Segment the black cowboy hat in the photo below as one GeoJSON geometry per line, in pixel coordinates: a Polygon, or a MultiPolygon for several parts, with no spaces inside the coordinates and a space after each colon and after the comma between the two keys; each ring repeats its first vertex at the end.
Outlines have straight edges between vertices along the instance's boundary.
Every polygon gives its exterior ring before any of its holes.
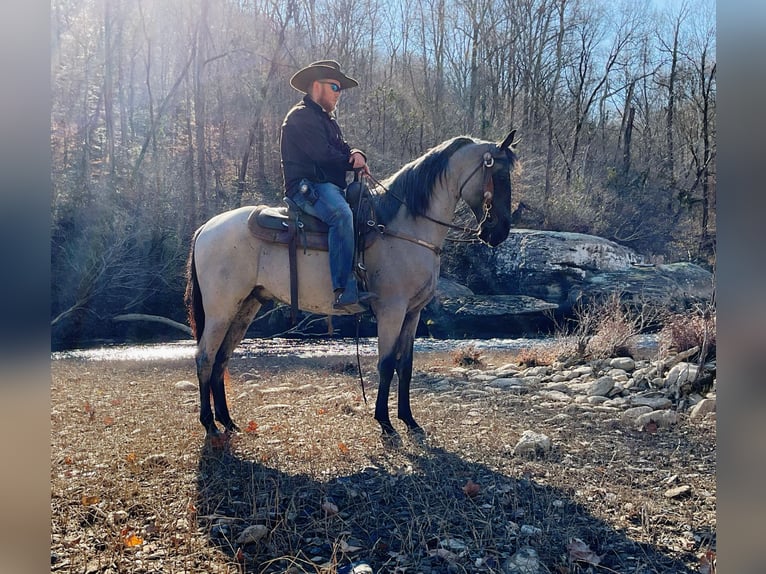
{"type": "Polygon", "coordinates": [[[342,89],[346,89],[356,87],[359,85],[356,80],[345,75],[340,69],[339,63],[333,60],[323,60],[312,63],[308,66],[298,71],[290,80],[291,86],[297,90],[304,93],[308,93],[311,83],[316,80],[329,79],[337,81],[342,89]]]}

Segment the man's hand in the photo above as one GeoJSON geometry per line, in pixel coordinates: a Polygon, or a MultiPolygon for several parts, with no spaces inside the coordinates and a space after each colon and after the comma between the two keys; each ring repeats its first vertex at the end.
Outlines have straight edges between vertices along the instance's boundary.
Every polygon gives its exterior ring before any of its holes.
{"type": "Polygon", "coordinates": [[[352,165],[355,170],[361,170],[362,174],[366,175],[370,175],[369,169],[365,157],[360,152],[355,152],[351,154],[350,158],[352,165]]]}

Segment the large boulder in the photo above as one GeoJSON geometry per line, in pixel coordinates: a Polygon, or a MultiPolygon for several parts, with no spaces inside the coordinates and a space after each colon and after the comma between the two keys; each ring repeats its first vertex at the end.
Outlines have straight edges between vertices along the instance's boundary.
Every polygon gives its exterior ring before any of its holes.
{"type": "Polygon", "coordinates": [[[657,304],[672,310],[681,310],[711,299],[714,284],[712,274],[699,266],[689,263],[678,263],[666,265],[655,265],[647,262],[645,257],[630,249],[603,238],[577,233],[516,229],[510,232],[508,239],[496,248],[494,273],[508,293],[529,295],[557,305],[561,311],[568,311],[574,303],[614,293],[622,294],[623,299],[657,304]]]}
{"type": "Polygon", "coordinates": [[[509,293],[522,293],[561,305],[567,302],[572,287],[581,285],[588,277],[598,273],[627,271],[634,264],[644,262],[640,255],[632,250],[605,239],[578,233],[516,229],[511,231],[508,238],[496,248],[494,273],[509,293]]]}
{"type": "Polygon", "coordinates": [[[674,311],[680,311],[711,300],[714,286],[712,273],[692,263],[652,264],[635,251],[603,238],[577,233],[517,229],[511,231],[507,240],[493,250],[490,271],[495,286],[499,286],[500,293],[495,295],[477,295],[466,287],[445,278],[440,278],[435,297],[423,312],[422,317],[429,333],[434,337],[499,336],[534,336],[551,331],[554,327],[553,318],[569,315],[577,303],[597,300],[611,294],[619,294],[624,301],[654,305],[674,311]]]}
{"type": "Polygon", "coordinates": [[[421,317],[430,335],[437,338],[492,337],[519,337],[528,336],[549,330],[550,316],[545,313],[555,311],[557,305],[524,295],[475,295],[469,288],[443,277],[439,279],[434,298],[423,311],[421,317]]]}

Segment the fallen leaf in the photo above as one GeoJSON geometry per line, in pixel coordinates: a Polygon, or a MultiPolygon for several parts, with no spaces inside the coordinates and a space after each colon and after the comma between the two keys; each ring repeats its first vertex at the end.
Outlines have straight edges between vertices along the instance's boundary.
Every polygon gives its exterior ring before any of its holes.
{"type": "Polygon", "coordinates": [[[129,533],[123,537],[123,542],[126,547],[133,547],[141,545],[144,542],[142,538],[133,533],[129,533]]]}
{"type": "Polygon", "coordinates": [[[64,464],[70,465],[73,464],[73,459],[69,456],[65,456],[64,460],[64,464]]]}
{"type": "Polygon", "coordinates": [[[322,407],[320,407],[316,411],[318,415],[323,415],[327,413],[328,412],[326,408],[322,407]]]}
{"type": "Polygon", "coordinates": [[[567,548],[569,555],[569,559],[574,562],[585,562],[594,565],[599,565],[601,558],[588,547],[588,545],[578,538],[573,538],[567,546],[567,548]]]}
{"type": "Polygon", "coordinates": [[[349,448],[345,443],[341,442],[339,444],[338,442],[338,447],[341,453],[345,455],[347,455],[351,452],[349,448]]]}
{"type": "Polygon", "coordinates": [[[258,431],[258,424],[255,422],[251,420],[252,421],[249,421],[246,428],[245,427],[245,432],[250,433],[254,433],[258,431]]]}
{"type": "Polygon", "coordinates": [[[114,424],[114,418],[110,416],[105,416],[103,420],[105,426],[110,426],[114,424]]]}
{"type": "Polygon", "coordinates": [[[472,498],[479,494],[481,488],[479,484],[473,482],[472,479],[469,479],[465,486],[461,488],[468,497],[472,498]]]}
{"type": "Polygon", "coordinates": [[[100,502],[100,497],[96,495],[88,496],[83,494],[82,499],[82,505],[85,506],[89,506],[97,504],[100,502]]]}
{"type": "Polygon", "coordinates": [[[238,563],[243,564],[245,560],[244,554],[241,548],[238,548],[235,558],[236,559],[238,563]]]}
{"type": "Polygon", "coordinates": [[[342,552],[347,554],[356,552],[363,549],[361,548],[363,547],[350,545],[344,540],[342,540],[340,544],[340,548],[342,552]]]}
{"type": "Polygon", "coordinates": [[[93,412],[94,412],[94,408],[92,406],[89,402],[90,401],[86,401],[84,407],[84,411],[89,414],[93,412]]]}

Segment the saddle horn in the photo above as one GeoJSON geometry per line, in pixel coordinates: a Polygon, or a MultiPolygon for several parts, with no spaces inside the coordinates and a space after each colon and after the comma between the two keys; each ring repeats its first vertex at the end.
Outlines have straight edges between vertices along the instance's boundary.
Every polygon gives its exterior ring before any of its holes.
{"type": "Polygon", "coordinates": [[[514,140],[517,130],[513,129],[503,141],[498,148],[502,150],[505,149],[509,149],[513,152],[515,147],[518,142],[514,140]]]}

